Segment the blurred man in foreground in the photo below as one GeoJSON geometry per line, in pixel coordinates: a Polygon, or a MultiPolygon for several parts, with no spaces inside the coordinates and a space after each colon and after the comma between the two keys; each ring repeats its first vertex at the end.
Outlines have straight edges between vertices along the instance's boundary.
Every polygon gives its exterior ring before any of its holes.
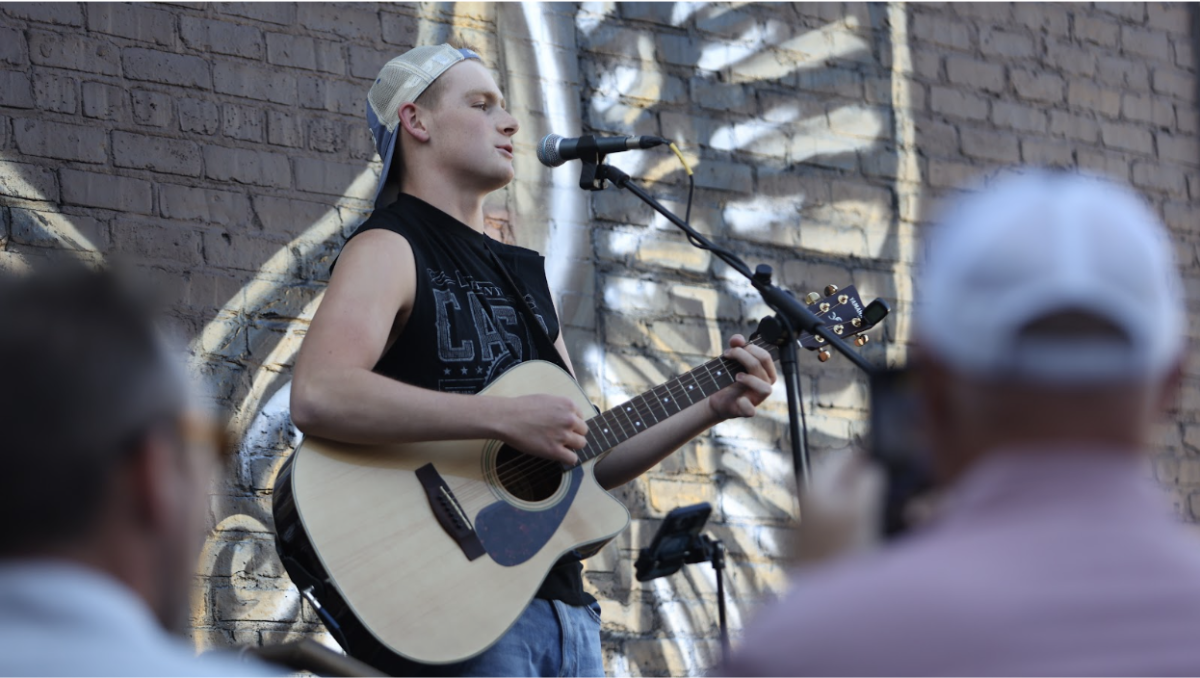
{"type": "Polygon", "coordinates": [[[0,675],[255,675],[270,670],[264,665],[210,657],[199,659],[178,634],[187,628],[190,582],[203,536],[207,489],[217,464],[217,428],[190,407],[184,371],[163,347],[145,311],[123,291],[113,275],[80,271],[0,278],[0,433],[0,514],[6,521],[0,545],[0,675]]]}
{"type": "Polygon", "coordinates": [[[746,628],[745,643],[720,675],[1193,675],[1200,671],[1200,542],[1178,523],[1143,463],[1156,419],[1175,402],[1187,329],[1180,281],[1167,234],[1147,207],[1126,189],[1093,178],[1040,172],[1006,180],[966,199],[932,235],[920,283],[915,326],[919,372],[932,458],[946,493],[934,520],[888,547],[859,553],[800,570],[789,593],[746,628]]]}

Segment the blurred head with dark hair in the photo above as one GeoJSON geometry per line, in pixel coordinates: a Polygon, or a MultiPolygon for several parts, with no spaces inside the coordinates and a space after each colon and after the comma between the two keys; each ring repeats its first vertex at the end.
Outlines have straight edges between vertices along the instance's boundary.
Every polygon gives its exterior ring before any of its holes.
{"type": "Polygon", "coordinates": [[[191,407],[186,373],[157,333],[149,311],[113,273],[63,269],[0,278],[0,431],[5,433],[0,455],[0,514],[10,518],[0,545],[0,562],[23,559],[66,559],[107,573],[124,583],[147,602],[165,628],[179,631],[187,618],[189,581],[203,536],[205,495],[216,465],[214,426],[191,407]]]}

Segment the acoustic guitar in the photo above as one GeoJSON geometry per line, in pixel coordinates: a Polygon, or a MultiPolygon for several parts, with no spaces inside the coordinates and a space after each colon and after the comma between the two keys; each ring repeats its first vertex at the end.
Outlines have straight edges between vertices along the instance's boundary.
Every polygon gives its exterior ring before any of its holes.
{"type": "MultiPolygon", "coordinates": [[[[557,561],[572,550],[591,555],[630,524],[629,511],[598,484],[593,475],[594,464],[610,449],[733,383],[741,367],[735,361],[717,358],[588,419],[587,446],[577,451],[581,463],[572,467],[526,455],[496,440],[463,440],[375,446],[351,445],[307,437],[283,466],[276,480],[273,505],[278,551],[288,573],[335,638],[351,655],[368,662],[382,652],[392,652],[418,662],[441,664],[461,661],[487,649],[517,620],[557,561]]],[[[479,395],[512,397],[551,393],[572,399],[582,412],[596,412],[571,375],[550,362],[528,361],[510,369],[481,391],[479,395]]],[[[847,338],[871,328],[855,288],[831,288],[809,308],[847,338]]],[[[805,334],[799,343],[828,357],[824,339],[805,334]]],[[[756,336],[750,341],[777,355],[777,347],[756,336]]]]}

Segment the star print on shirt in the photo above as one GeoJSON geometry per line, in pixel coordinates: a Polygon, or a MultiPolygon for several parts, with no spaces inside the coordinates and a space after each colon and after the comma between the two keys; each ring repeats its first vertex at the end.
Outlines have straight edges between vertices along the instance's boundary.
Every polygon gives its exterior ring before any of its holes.
{"type": "Polygon", "coordinates": [[[464,376],[465,375],[468,373],[468,369],[466,367],[462,367],[464,368],[461,368],[461,372],[464,376]]]}
{"type": "Polygon", "coordinates": [[[449,375],[451,372],[452,371],[448,368],[445,368],[444,371],[444,375],[449,375]]]}

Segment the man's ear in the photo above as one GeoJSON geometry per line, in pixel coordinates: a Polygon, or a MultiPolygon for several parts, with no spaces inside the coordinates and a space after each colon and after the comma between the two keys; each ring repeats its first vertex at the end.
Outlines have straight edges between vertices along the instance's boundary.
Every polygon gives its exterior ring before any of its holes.
{"type": "Polygon", "coordinates": [[[1186,358],[1180,358],[1163,380],[1158,392],[1155,404],[1158,408],[1154,414],[1162,416],[1181,407],[1182,385],[1186,358]]]}
{"type": "Polygon", "coordinates": [[[919,343],[911,347],[909,357],[909,365],[914,371],[917,387],[917,395],[921,398],[922,408],[922,415],[928,419],[928,425],[932,428],[941,426],[949,416],[948,374],[944,367],[927,353],[919,343]]]}
{"type": "Polygon", "coordinates": [[[925,439],[933,466],[933,472],[939,482],[947,482],[956,475],[962,461],[957,455],[960,437],[959,432],[962,422],[957,420],[960,414],[954,401],[953,377],[945,366],[932,356],[918,343],[910,349],[909,363],[915,371],[917,389],[916,394],[919,399],[918,426],[924,429],[925,439]]]}
{"type": "Polygon", "coordinates": [[[130,506],[138,523],[155,532],[173,528],[174,511],[173,506],[181,489],[178,485],[179,471],[175,468],[179,463],[178,452],[167,433],[156,430],[148,433],[138,444],[138,449],[130,461],[129,476],[131,492],[130,506]]]}
{"type": "Polygon", "coordinates": [[[428,141],[430,137],[425,118],[428,112],[420,108],[413,103],[409,102],[402,105],[398,110],[398,116],[401,124],[406,132],[416,140],[423,143],[428,141]]]}

